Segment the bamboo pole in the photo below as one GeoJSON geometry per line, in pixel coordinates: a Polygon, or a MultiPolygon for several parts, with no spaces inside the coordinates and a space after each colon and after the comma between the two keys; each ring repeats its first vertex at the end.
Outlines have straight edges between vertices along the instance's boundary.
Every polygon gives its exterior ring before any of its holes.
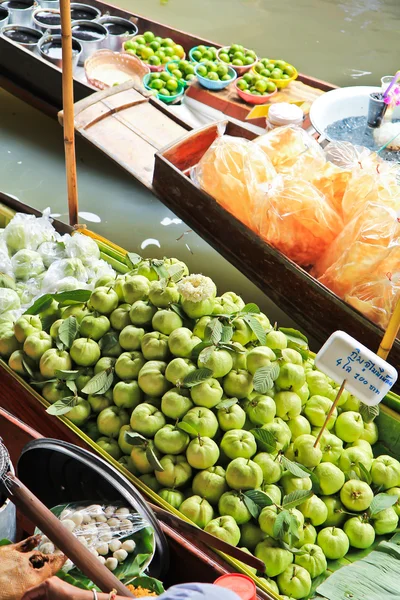
{"type": "Polygon", "coordinates": [[[63,122],[65,157],[67,185],[69,216],[70,225],[75,226],[78,222],[78,200],[75,145],[74,114],[73,79],[72,42],[70,0],[60,0],[61,27],[62,43],[62,77],[63,109],[64,117],[63,122]]]}

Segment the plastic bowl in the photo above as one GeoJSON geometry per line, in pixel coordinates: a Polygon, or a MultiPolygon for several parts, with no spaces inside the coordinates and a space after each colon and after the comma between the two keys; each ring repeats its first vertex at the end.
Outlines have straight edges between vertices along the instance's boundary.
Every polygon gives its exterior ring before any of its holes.
{"type": "MultiPolygon", "coordinates": [[[[175,60],[168,62],[165,66],[165,70],[172,76],[173,76],[170,68],[173,65],[178,65],[180,61],[175,60]]],[[[182,78],[179,81],[183,86],[186,89],[189,85],[193,84],[196,80],[197,79],[190,80],[192,81],[187,81],[182,78]]]]}
{"type": "MultiPolygon", "coordinates": [[[[288,79],[274,79],[270,77],[266,78],[268,79],[274,83],[279,89],[283,89],[287,87],[293,81],[298,78],[298,72],[294,66],[289,63],[288,63],[294,70],[294,75],[288,79]]],[[[258,73],[255,70],[254,65],[251,70],[253,71],[251,72],[258,73]]],[[[270,62],[274,62],[273,58],[270,62]]]]}
{"type": "MultiPolygon", "coordinates": [[[[238,66],[232,65],[229,63],[225,63],[224,61],[220,61],[227,65],[232,67],[237,73],[239,76],[242,75],[248,71],[253,68],[258,61],[258,57],[256,57],[254,61],[254,62],[249,65],[238,66]]],[[[218,60],[222,60],[219,58],[221,53],[227,53],[227,50],[229,50],[230,46],[225,46],[227,47],[223,47],[218,50],[217,55],[218,60]]],[[[244,51],[248,50],[245,47],[244,51]]]]}
{"type": "Polygon", "coordinates": [[[167,104],[174,103],[182,97],[183,97],[185,89],[182,83],[178,82],[178,89],[176,94],[169,96],[165,96],[159,93],[158,91],[151,88],[149,84],[151,73],[146,74],[143,79],[143,84],[146,89],[153,92],[157,91],[157,97],[165,103],[167,104]]]}
{"type": "MultiPolygon", "coordinates": [[[[198,46],[195,46],[189,50],[189,57],[191,61],[197,64],[205,61],[198,61],[193,58],[193,52],[195,52],[198,48],[198,46]]],[[[212,46],[205,46],[207,49],[211,47],[212,46]]],[[[217,51],[217,57],[218,55],[218,49],[217,51]]]]}
{"type": "Polygon", "coordinates": [[[195,67],[195,73],[197,78],[200,84],[207,89],[216,91],[224,89],[234,81],[236,80],[237,76],[236,72],[232,66],[225,64],[228,68],[228,74],[231,75],[231,79],[224,81],[216,80],[218,81],[211,80],[198,74],[197,70],[199,66],[204,63],[197,63],[195,67]]]}
{"type": "MultiPolygon", "coordinates": [[[[165,63],[160,65],[154,66],[156,65],[151,65],[143,61],[140,62],[142,62],[149,68],[151,72],[160,72],[164,70],[166,65],[165,63]]],[[[139,34],[129,40],[131,42],[135,41],[137,37],[141,37],[141,34],[139,34]]],[[[184,56],[178,60],[184,60],[186,56],[186,53],[184,53],[184,56]]],[[[141,60],[139,56],[138,55],[139,60],[141,60]]]]}
{"type": "Polygon", "coordinates": [[[235,88],[237,93],[241,99],[248,103],[255,105],[260,105],[268,103],[269,99],[276,94],[278,90],[275,90],[274,92],[260,96],[254,95],[245,91],[241,90],[237,87],[237,83],[243,78],[239,78],[235,84],[235,88]]]}

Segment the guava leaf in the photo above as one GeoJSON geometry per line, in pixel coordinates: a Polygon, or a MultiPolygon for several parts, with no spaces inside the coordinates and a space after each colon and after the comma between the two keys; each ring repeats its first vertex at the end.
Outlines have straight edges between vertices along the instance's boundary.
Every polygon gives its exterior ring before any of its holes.
{"type": "Polygon", "coordinates": [[[147,445],[146,450],[146,457],[148,461],[154,470],[160,472],[164,471],[163,467],[159,461],[155,453],[153,448],[149,445],[147,445]]]}
{"type": "Polygon", "coordinates": [[[228,409],[239,402],[237,398],[229,398],[223,400],[216,405],[215,408],[219,410],[220,409],[228,409]]]}
{"type": "Polygon", "coordinates": [[[291,340],[300,345],[307,346],[308,346],[308,340],[306,336],[301,332],[295,329],[291,328],[280,327],[279,330],[280,331],[285,334],[286,337],[291,340]]]}
{"type": "Polygon", "coordinates": [[[311,490],[296,490],[283,497],[282,507],[286,509],[294,508],[314,495],[314,492],[311,490]]]}
{"type": "Polygon", "coordinates": [[[349,471],[345,472],[345,477],[346,481],[351,480],[360,480],[360,478],[354,469],[349,471]]]}
{"type": "Polygon", "coordinates": [[[118,343],[119,339],[118,334],[114,331],[109,331],[100,339],[99,344],[100,348],[103,356],[118,343]]]}
{"type": "Polygon", "coordinates": [[[77,387],[75,381],[71,380],[67,380],[65,383],[66,387],[75,395],[77,394],[77,387]]]}
{"type": "Polygon", "coordinates": [[[150,261],[152,266],[154,270],[157,274],[159,278],[159,280],[165,279],[166,281],[169,279],[169,275],[168,271],[165,266],[164,261],[156,259],[150,261]]]}
{"type": "Polygon", "coordinates": [[[36,315],[45,310],[51,306],[53,300],[52,295],[48,294],[45,294],[39,298],[34,302],[32,306],[27,309],[24,314],[31,315],[36,315]]]}
{"type": "Polygon", "coordinates": [[[257,520],[261,511],[259,507],[250,497],[245,494],[243,496],[243,500],[246,507],[253,518],[257,520]]]}
{"type": "Polygon", "coordinates": [[[361,402],[359,411],[362,417],[364,422],[368,423],[374,421],[375,418],[378,417],[380,412],[379,405],[373,406],[369,406],[361,402]]]}
{"type": "Polygon", "coordinates": [[[55,374],[57,379],[64,380],[62,381],[75,380],[79,377],[79,370],[56,370],[55,374]]]}
{"type": "Polygon", "coordinates": [[[229,351],[241,354],[245,354],[246,353],[246,349],[239,346],[234,343],[226,342],[222,342],[222,341],[218,344],[218,348],[223,349],[225,349],[229,351]]]}
{"type": "Polygon", "coordinates": [[[191,358],[196,362],[199,356],[199,355],[203,350],[210,347],[212,352],[215,348],[215,346],[210,342],[212,341],[203,341],[195,346],[192,351],[191,358]]]}
{"type": "Polygon", "coordinates": [[[264,429],[260,428],[256,428],[251,430],[251,432],[254,436],[256,440],[258,449],[269,453],[273,453],[276,449],[276,440],[272,433],[264,429]]]}
{"type": "Polygon", "coordinates": [[[167,269],[169,277],[170,280],[175,283],[179,282],[181,280],[184,273],[184,269],[179,264],[175,264],[173,265],[172,265],[167,269]]]}
{"type": "Polygon", "coordinates": [[[124,435],[124,441],[129,444],[135,446],[144,446],[148,441],[145,437],[140,434],[136,432],[130,432],[126,431],[124,435]]]}
{"type": "Polygon", "coordinates": [[[272,506],[274,503],[270,497],[266,493],[259,490],[249,490],[243,493],[244,496],[249,498],[261,509],[266,508],[264,507],[272,506]]]}
{"type": "Polygon", "coordinates": [[[276,362],[271,364],[257,369],[254,374],[253,379],[253,386],[256,391],[262,394],[266,394],[267,391],[273,388],[274,384],[274,381],[278,378],[280,370],[279,366],[276,362]]]}
{"type": "Polygon", "coordinates": [[[108,368],[92,377],[82,390],[83,393],[88,394],[96,394],[98,395],[106,393],[111,387],[113,383],[114,375],[112,368],[108,368]]]}
{"type": "Polygon", "coordinates": [[[384,510],[393,506],[397,502],[398,498],[396,495],[392,495],[384,493],[381,493],[376,495],[373,499],[369,508],[369,513],[371,517],[384,510]]]}
{"type": "Polygon", "coordinates": [[[34,373],[31,368],[27,361],[26,361],[24,357],[22,359],[22,363],[23,367],[26,372],[30,377],[34,377],[34,373]]]}
{"type": "Polygon", "coordinates": [[[281,459],[281,463],[285,469],[289,471],[290,473],[296,477],[304,478],[306,477],[310,477],[310,474],[303,465],[299,465],[299,464],[291,461],[284,456],[282,454],[281,459]]]}
{"type": "Polygon", "coordinates": [[[51,415],[57,415],[57,416],[66,414],[72,410],[76,404],[77,400],[76,396],[70,396],[59,400],[53,404],[49,406],[46,410],[47,413],[51,415]]]}
{"type": "Polygon", "coordinates": [[[366,468],[363,463],[359,462],[357,463],[360,471],[361,480],[365,482],[369,485],[371,484],[372,480],[371,474],[369,472],[366,468]]]}
{"type": "Polygon", "coordinates": [[[67,291],[52,295],[52,298],[57,301],[61,305],[65,306],[73,304],[77,304],[86,303],[90,298],[92,292],[89,290],[84,290],[75,290],[67,291]]]}
{"type": "Polygon", "coordinates": [[[66,348],[70,349],[72,345],[78,334],[79,329],[79,325],[77,320],[75,316],[70,316],[63,321],[58,330],[58,336],[60,340],[66,348]]]}
{"type": "Polygon", "coordinates": [[[186,314],[183,310],[179,304],[174,303],[170,305],[170,309],[180,316],[183,320],[186,320],[188,318],[186,314]]]}
{"type": "Polygon", "coordinates": [[[201,368],[191,372],[184,378],[183,382],[183,386],[187,388],[193,387],[212,377],[213,373],[211,369],[205,368],[201,368]]]}
{"type": "Polygon", "coordinates": [[[48,315],[41,317],[42,328],[43,330],[44,331],[48,333],[53,323],[55,322],[56,318],[54,315],[48,315]]]}
{"type": "Polygon", "coordinates": [[[288,534],[291,523],[291,519],[292,515],[290,514],[288,510],[283,510],[277,514],[273,527],[273,537],[277,539],[282,539],[287,532],[288,534]]]}
{"type": "Polygon", "coordinates": [[[317,588],[329,577],[329,574],[326,570],[325,572],[313,579],[311,587],[310,592],[306,597],[304,600],[310,600],[316,597],[317,588]]]}
{"type": "Polygon", "coordinates": [[[248,303],[242,308],[240,312],[243,314],[260,314],[261,311],[260,310],[258,306],[254,303],[248,303]]]}
{"type": "Polygon", "coordinates": [[[234,331],[233,326],[232,328],[230,325],[226,325],[222,327],[221,335],[221,339],[220,340],[222,343],[226,343],[230,341],[233,335],[234,331]]]}
{"type": "Polygon", "coordinates": [[[132,269],[142,261],[142,257],[138,254],[136,253],[132,253],[128,252],[125,256],[125,262],[128,267],[132,269]]]}
{"type": "Polygon", "coordinates": [[[257,338],[261,345],[266,345],[266,334],[261,324],[255,317],[248,314],[245,314],[242,318],[249,326],[257,338]]]}
{"type": "Polygon", "coordinates": [[[312,485],[312,491],[316,494],[321,494],[320,482],[315,472],[302,465],[298,463],[291,463],[296,465],[299,467],[310,477],[312,485]]]}
{"type": "Polygon", "coordinates": [[[206,336],[204,341],[208,342],[209,340],[214,345],[218,344],[221,340],[222,330],[223,326],[220,320],[216,318],[214,318],[207,324],[205,332],[206,336]]]}
{"type": "Polygon", "coordinates": [[[303,361],[307,360],[309,356],[309,350],[308,348],[297,343],[289,339],[288,342],[288,348],[296,350],[302,357],[303,361]]]}
{"type": "Polygon", "coordinates": [[[196,437],[198,434],[197,430],[191,425],[188,423],[181,421],[183,422],[178,423],[177,425],[178,429],[182,430],[183,431],[191,436],[196,437]]]}

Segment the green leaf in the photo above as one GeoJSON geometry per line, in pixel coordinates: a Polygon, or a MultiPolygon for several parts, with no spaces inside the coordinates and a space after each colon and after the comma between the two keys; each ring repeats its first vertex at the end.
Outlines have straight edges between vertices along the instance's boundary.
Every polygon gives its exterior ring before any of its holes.
{"type": "Polygon", "coordinates": [[[182,267],[178,264],[173,264],[175,265],[170,266],[167,271],[169,276],[169,278],[172,282],[176,283],[180,281],[181,280],[184,273],[184,268],[182,267]]]}
{"type": "Polygon", "coordinates": [[[41,317],[42,329],[48,333],[53,323],[55,322],[56,318],[54,315],[48,315],[41,317]]]}
{"type": "Polygon", "coordinates": [[[306,361],[309,357],[309,349],[304,346],[303,346],[292,341],[293,340],[288,340],[288,348],[295,350],[302,356],[303,361],[306,361]]]}
{"type": "Polygon", "coordinates": [[[24,314],[32,315],[36,315],[50,307],[52,303],[53,299],[52,295],[48,294],[46,294],[37,299],[30,308],[27,309],[24,314]]]}
{"type": "Polygon", "coordinates": [[[64,381],[71,380],[76,380],[79,376],[79,370],[56,370],[55,374],[57,379],[59,379],[64,381]]]}
{"type": "Polygon", "coordinates": [[[282,454],[281,459],[281,463],[286,470],[288,470],[293,476],[301,478],[310,477],[310,473],[303,465],[299,465],[299,464],[291,461],[284,456],[282,454]]]}
{"type": "Polygon", "coordinates": [[[105,393],[109,390],[113,383],[114,376],[113,369],[109,368],[95,375],[89,381],[82,390],[83,393],[92,395],[95,394],[99,395],[105,393]]]}
{"type": "Polygon", "coordinates": [[[312,490],[296,490],[283,497],[282,507],[286,509],[294,508],[315,494],[312,490]]]}
{"type": "Polygon", "coordinates": [[[243,496],[243,500],[246,507],[253,518],[257,520],[261,511],[261,510],[257,504],[245,493],[243,496]]]}
{"type": "Polygon", "coordinates": [[[243,314],[260,314],[261,311],[257,305],[253,303],[248,303],[241,309],[240,313],[243,314]]]}
{"type": "Polygon", "coordinates": [[[397,502],[398,498],[396,495],[392,495],[384,493],[381,493],[376,495],[373,499],[369,508],[369,513],[371,517],[384,510],[393,506],[397,502]]]}
{"type": "Polygon", "coordinates": [[[23,367],[26,372],[31,378],[34,377],[34,373],[31,368],[24,356],[22,358],[22,363],[23,367]]]}
{"type": "Polygon", "coordinates": [[[226,325],[222,327],[221,335],[221,339],[219,340],[223,343],[226,343],[230,341],[233,335],[234,331],[233,327],[229,326],[230,325],[226,325]]]}
{"type": "Polygon", "coordinates": [[[212,344],[216,345],[221,341],[222,329],[222,323],[216,317],[207,324],[205,332],[205,342],[211,341],[212,344]]]}
{"type": "Polygon", "coordinates": [[[319,495],[323,492],[321,492],[320,483],[318,478],[314,471],[313,471],[302,465],[297,463],[293,463],[296,464],[309,475],[311,480],[312,486],[312,490],[315,494],[319,495]]]}
{"type": "Polygon", "coordinates": [[[369,472],[366,468],[363,463],[359,462],[357,463],[360,471],[361,480],[365,482],[369,485],[371,484],[372,480],[372,478],[369,472]]]}
{"type": "Polygon", "coordinates": [[[109,331],[100,339],[99,344],[99,346],[101,350],[103,357],[110,350],[115,347],[115,345],[119,343],[119,337],[115,331],[109,331]]]}
{"type": "Polygon", "coordinates": [[[192,351],[191,358],[196,362],[199,356],[199,355],[203,350],[207,348],[211,348],[211,353],[215,348],[215,347],[209,340],[208,342],[204,341],[195,346],[192,351]]]}
{"type": "Polygon", "coordinates": [[[227,350],[231,352],[239,353],[240,354],[244,354],[247,352],[245,348],[242,348],[235,343],[225,342],[221,342],[218,344],[218,348],[227,350]]]}
{"type": "Polygon", "coordinates": [[[183,431],[191,436],[196,437],[198,434],[197,430],[191,425],[188,423],[182,421],[177,424],[178,429],[182,430],[183,431]]]}
{"type": "Polygon", "coordinates": [[[14,543],[9,540],[4,538],[0,540],[0,546],[11,545],[12,543],[14,543]]]}
{"type": "Polygon", "coordinates": [[[75,395],[77,395],[77,387],[75,381],[71,380],[69,380],[65,382],[66,387],[75,395]]]}
{"type": "Polygon", "coordinates": [[[66,348],[70,349],[74,340],[76,339],[79,329],[79,325],[77,320],[75,316],[70,316],[62,322],[58,330],[58,336],[60,340],[66,348]]]}
{"type": "Polygon", "coordinates": [[[351,470],[346,472],[345,471],[345,475],[346,481],[351,480],[360,480],[360,478],[357,473],[353,470],[351,470]]]}
{"type": "Polygon", "coordinates": [[[183,320],[187,320],[188,318],[186,314],[183,310],[179,304],[174,303],[170,305],[170,309],[180,316],[182,319],[183,320]]]}
{"type": "Polygon", "coordinates": [[[228,398],[219,402],[215,407],[217,409],[228,409],[239,402],[237,398],[228,398]]]}
{"type": "Polygon", "coordinates": [[[148,461],[152,467],[155,471],[160,472],[164,471],[163,467],[159,461],[155,453],[153,448],[149,445],[147,445],[146,450],[146,457],[148,461]]]}
{"type": "Polygon", "coordinates": [[[274,387],[274,381],[278,378],[280,370],[278,363],[273,363],[270,365],[258,368],[255,372],[253,378],[253,384],[254,390],[262,394],[267,394],[265,393],[274,387]]]}
{"type": "Polygon", "coordinates": [[[169,278],[169,274],[164,264],[164,261],[156,259],[150,261],[151,265],[161,281],[163,279],[168,280],[169,278]]]}
{"type": "Polygon", "coordinates": [[[51,415],[57,415],[57,416],[66,414],[72,410],[76,404],[77,400],[76,396],[70,396],[65,398],[64,398],[57,401],[46,409],[46,412],[51,415]]]}
{"type": "Polygon", "coordinates": [[[126,264],[129,268],[134,269],[136,265],[137,265],[143,260],[141,256],[139,254],[135,253],[128,252],[125,256],[125,262],[126,264]]]}
{"type": "Polygon", "coordinates": [[[189,388],[193,387],[212,377],[213,373],[212,369],[205,368],[201,368],[191,372],[184,378],[183,383],[184,387],[189,388]]]}
{"type": "Polygon", "coordinates": [[[89,290],[70,290],[72,291],[67,291],[56,294],[52,296],[54,300],[65,306],[67,305],[74,304],[86,303],[90,298],[92,292],[89,290]]]}
{"type": "Polygon", "coordinates": [[[136,432],[132,432],[126,431],[124,435],[124,441],[129,444],[135,446],[143,446],[148,444],[148,440],[142,435],[136,432]]]}
{"type": "Polygon", "coordinates": [[[379,405],[371,406],[369,406],[361,402],[359,411],[362,417],[364,422],[368,423],[374,421],[375,418],[378,417],[380,412],[379,405]]]}
{"type": "Polygon", "coordinates": [[[259,490],[247,490],[243,495],[249,498],[261,509],[270,506],[274,505],[274,503],[270,497],[265,493],[259,490]]]}
{"type": "Polygon", "coordinates": [[[258,449],[269,453],[273,453],[276,449],[276,440],[272,433],[264,429],[260,428],[255,428],[250,431],[254,436],[256,440],[258,449]]]}
{"type": "Polygon", "coordinates": [[[253,316],[245,314],[242,318],[249,326],[253,332],[256,336],[261,345],[266,345],[266,334],[262,326],[258,320],[253,316]]]}
{"type": "Polygon", "coordinates": [[[288,510],[283,510],[279,512],[273,526],[273,532],[272,536],[277,539],[282,539],[286,533],[288,533],[291,524],[291,520],[292,514],[291,516],[288,510]]]}
{"type": "Polygon", "coordinates": [[[316,595],[317,589],[329,576],[329,572],[325,572],[313,579],[311,587],[310,592],[306,597],[304,600],[310,600],[317,597],[316,595]]]}
{"type": "Polygon", "coordinates": [[[300,345],[307,346],[308,346],[308,340],[306,336],[301,332],[295,329],[291,328],[280,327],[279,330],[280,331],[285,334],[286,337],[291,340],[300,345]]]}
{"type": "Polygon", "coordinates": [[[141,576],[134,579],[131,583],[134,588],[141,587],[159,595],[160,595],[165,591],[162,582],[154,578],[146,576],[141,576]]]}

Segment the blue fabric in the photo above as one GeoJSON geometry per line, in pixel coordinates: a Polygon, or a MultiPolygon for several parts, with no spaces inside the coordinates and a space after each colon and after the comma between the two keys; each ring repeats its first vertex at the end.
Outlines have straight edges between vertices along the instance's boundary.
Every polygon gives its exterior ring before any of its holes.
{"type": "Polygon", "coordinates": [[[159,600],[240,600],[239,596],[234,592],[222,587],[209,584],[191,583],[190,583],[173,586],[164,593],[159,596],[159,600]]]}

